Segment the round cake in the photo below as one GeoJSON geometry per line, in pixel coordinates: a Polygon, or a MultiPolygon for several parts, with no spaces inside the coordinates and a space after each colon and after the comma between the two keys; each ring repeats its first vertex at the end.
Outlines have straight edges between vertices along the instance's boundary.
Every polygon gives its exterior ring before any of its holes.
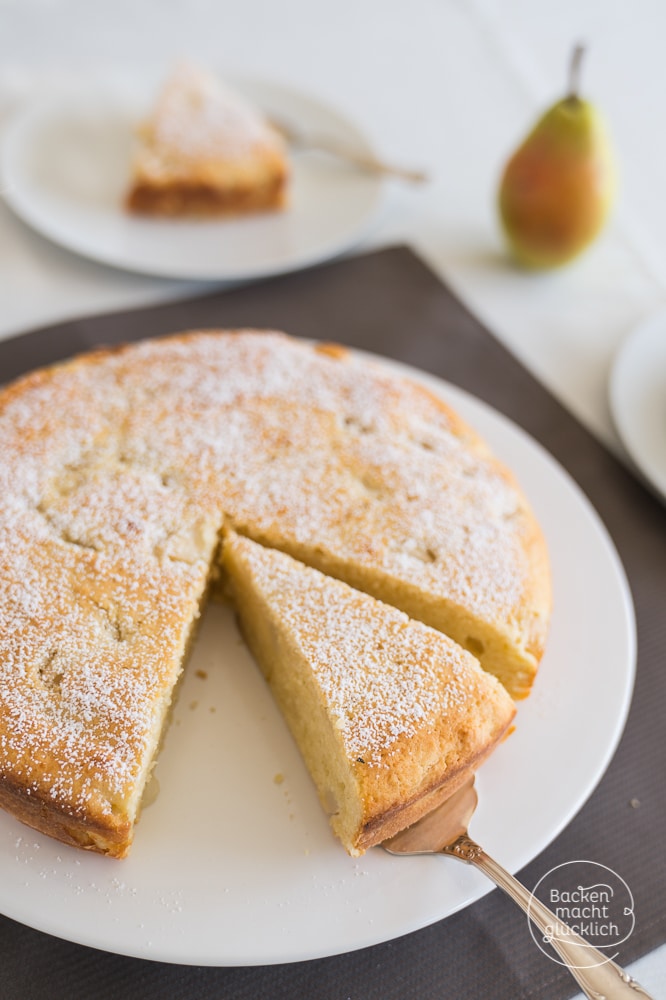
{"type": "Polygon", "coordinates": [[[513,476],[449,407],[427,390],[335,345],[311,345],[272,331],[200,331],[91,353],[21,378],[0,394],[0,804],[34,827],[70,843],[120,856],[125,853],[177,680],[209,585],[222,572],[218,541],[225,526],[365,592],[445,634],[476,656],[514,698],[528,694],[543,649],[551,605],[547,553],[539,527],[513,476]]]}

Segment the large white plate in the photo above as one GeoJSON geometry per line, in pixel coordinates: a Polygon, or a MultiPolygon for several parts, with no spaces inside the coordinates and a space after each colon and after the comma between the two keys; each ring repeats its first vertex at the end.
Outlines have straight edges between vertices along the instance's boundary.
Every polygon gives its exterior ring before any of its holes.
{"type": "Polygon", "coordinates": [[[612,412],[620,437],[640,472],[658,493],[666,500],[666,311],[662,311],[640,324],[625,340],[616,356],[610,378],[609,391],[612,412]]]}
{"type": "MultiPolygon", "coordinates": [[[[134,128],[147,108],[117,90],[58,96],[27,106],[7,128],[2,151],[2,190],[8,203],[22,219],[45,236],[71,250],[104,263],[139,272],[184,279],[239,280],[274,274],[308,266],[342,252],[360,240],[372,223],[380,203],[382,184],[378,177],[365,174],[331,157],[305,152],[293,154],[292,203],[287,211],[230,220],[152,220],[130,216],[123,208],[123,198],[128,185],[134,128]]],[[[254,80],[235,80],[236,87],[267,111],[311,132],[329,135],[360,153],[372,153],[368,140],[350,120],[315,99],[280,85],[254,80]]]]}
{"type": "MultiPolygon", "coordinates": [[[[399,859],[375,848],[359,859],[350,859],[332,836],[308,775],[261,677],[240,640],[231,612],[221,606],[210,606],[190,662],[157,769],[161,792],[141,818],[130,859],[119,862],[69,849],[36,834],[7,815],[0,816],[0,910],[22,922],[67,939],[126,955],[201,965],[248,965],[295,961],[345,952],[394,938],[453,913],[487,892],[491,884],[469,867],[433,858],[399,859]]],[[[633,685],[635,640],[632,605],[622,567],[600,521],[576,486],[539,445],[488,406],[439,380],[393,365],[430,385],[474,425],[518,475],[545,530],[552,556],[554,613],[547,651],[532,695],[519,709],[516,729],[479,774],[480,805],[472,823],[473,834],[512,871],[518,870],[542,850],[579,810],[605,770],[623,728],[633,685]]]]}

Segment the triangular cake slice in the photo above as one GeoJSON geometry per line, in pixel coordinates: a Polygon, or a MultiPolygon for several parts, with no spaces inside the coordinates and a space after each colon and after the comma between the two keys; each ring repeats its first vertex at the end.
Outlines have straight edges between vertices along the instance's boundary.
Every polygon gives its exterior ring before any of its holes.
{"type": "Polygon", "coordinates": [[[439,632],[407,617],[404,613],[277,551],[230,532],[223,543],[222,560],[244,635],[267,680],[313,778],[324,809],[329,813],[333,829],[350,855],[358,855],[415,821],[456,790],[479,766],[506,733],[516,709],[500,682],[482,670],[476,658],[439,632]]]}
{"type": "Polygon", "coordinates": [[[126,200],[130,212],[157,216],[230,215],[279,209],[285,206],[289,171],[285,145],[280,135],[271,127],[256,107],[212,75],[186,63],[177,68],[164,85],[152,114],[140,131],[140,145],[133,166],[133,181],[126,200]]]}

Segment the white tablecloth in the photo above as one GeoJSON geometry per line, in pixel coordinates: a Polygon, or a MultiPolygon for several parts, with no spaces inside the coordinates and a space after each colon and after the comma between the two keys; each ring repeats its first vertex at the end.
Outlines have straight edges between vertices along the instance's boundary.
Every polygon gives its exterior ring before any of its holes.
{"type": "MultiPolygon", "coordinates": [[[[0,0],[0,128],[20,102],[64,84],[136,78],[138,87],[159,79],[178,58],[186,57],[224,72],[241,72],[296,85],[329,102],[358,122],[385,158],[426,168],[433,180],[421,189],[392,183],[382,213],[364,246],[409,242],[488,325],[595,434],[618,449],[607,400],[607,378],[617,347],[638,321],[660,306],[666,297],[666,61],[663,56],[666,6],[655,0],[609,4],[599,0],[560,0],[556,5],[536,0],[341,0],[326,4],[310,0],[246,0],[235,4],[203,0],[118,0],[104,4],[80,0],[0,0]],[[589,43],[583,90],[607,113],[622,174],[619,202],[610,225],[592,249],[574,266],[546,275],[520,273],[506,261],[496,219],[495,194],[500,168],[539,110],[563,94],[569,50],[578,39],[589,43]]],[[[0,337],[76,315],[145,303],[192,292],[201,286],[131,275],[76,257],[31,232],[0,203],[0,337]]],[[[635,974],[654,993],[666,978],[666,946],[636,965],[635,974]]]]}

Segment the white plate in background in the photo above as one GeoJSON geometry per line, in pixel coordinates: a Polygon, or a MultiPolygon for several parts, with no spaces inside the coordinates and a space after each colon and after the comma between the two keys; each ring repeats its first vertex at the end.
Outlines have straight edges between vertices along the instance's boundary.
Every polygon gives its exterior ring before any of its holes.
{"type": "Polygon", "coordinates": [[[666,500],[666,310],[656,314],[637,326],[621,345],[614,362],[609,385],[610,402],[614,420],[623,443],[639,471],[664,500],[666,500]]]}
{"type": "MultiPolygon", "coordinates": [[[[360,242],[377,216],[382,194],[382,180],[329,156],[308,152],[294,152],[290,207],[284,211],[226,219],[165,220],[134,217],[124,210],[123,201],[129,182],[135,129],[150,103],[111,89],[49,97],[27,105],[6,128],[2,149],[2,194],[15,213],[38,232],[70,250],[100,262],[133,271],[171,278],[234,281],[257,278],[303,268],[336,255],[360,242]]],[[[270,114],[294,123],[305,131],[327,134],[362,154],[373,154],[368,140],[352,122],[332,108],[303,93],[275,83],[247,79],[232,81],[238,90],[270,114]]]]}
{"type": "MultiPolygon", "coordinates": [[[[348,857],[332,835],[308,775],[259,672],[244,649],[229,609],[212,604],[207,610],[156,770],[162,791],[143,814],[129,859],[120,862],[70,849],[36,833],[0,812],[0,911],[35,928],[75,942],[130,956],[195,965],[253,965],[298,961],[346,952],[396,938],[454,913],[490,891],[491,883],[471,867],[433,857],[395,858],[376,848],[357,860],[348,857]]],[[[459,389],[399,364],[389,367],[423,382],[456,407],[518,476],[544,530],[553,560],[554,610],[547,650],[531,696],[520,705],[515,731],[483,767],[477,779],[480,803],[470,827],[474,836],[509,869],[516,872],[537,855],[577,813],[602,776],[621,736],[633,688],[635,649],[633,610],[626,579],[614,548],[596,513],[571,479],[539,445],[500,414],[459,389]]]]}

